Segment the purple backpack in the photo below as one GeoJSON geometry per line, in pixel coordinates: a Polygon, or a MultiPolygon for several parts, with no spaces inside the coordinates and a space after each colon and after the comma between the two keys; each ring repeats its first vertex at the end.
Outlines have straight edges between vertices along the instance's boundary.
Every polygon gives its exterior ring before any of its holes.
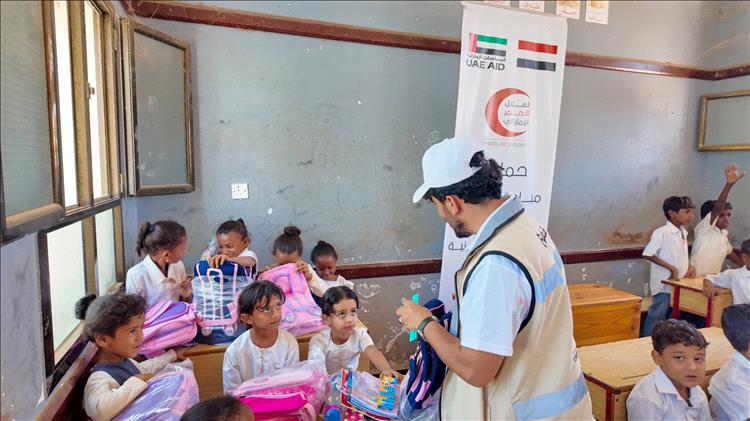
{"type": "Polygon", "coordinates": [[[133,401],[111,421],[140,421],[144,420],[155,421],[178,421],[183,414],[192,406],[199,402],[199,395],[197,382],[192,371],[186,370],[160,373],[149,380],[147,388],[133,401]]]}
{"type": "Polygon", "coordinates": [[[141,353],[149,358],[162,354],[167,348],[188,343],[196,336],[197,330],[195,319],[195,314],[191,305],[181,301],[160,301],[147,310],[143,327],[143,341],[141,345],[141,353]]]}
{"type": "Polygon", "coordinates": [[[320,307],[315,303],[304,275],[297,271],[295,263],[288,263],[261,273],[258,277],[258,281],[270,281],[277,285],[284,293],[286,299],[282,309],[282,316],[280,328],[288,331],[294,335],[299,336],[319,331],[325,327],[320,307]]]}

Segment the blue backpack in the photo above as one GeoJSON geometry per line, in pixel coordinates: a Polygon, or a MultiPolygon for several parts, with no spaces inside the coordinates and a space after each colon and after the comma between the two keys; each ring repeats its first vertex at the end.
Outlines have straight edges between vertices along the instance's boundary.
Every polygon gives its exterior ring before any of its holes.
{"type": "Polygon", "coordinates": [[[194,268],[194,277],[192,281],[193,295],[193,305],[196,315],[196,322],[200,328],[195,341],[212,344],[231,342],[244,331],[243,325],[239,320],[239,311],[237,307],[237,300],[242,289],[251,283],[252,279],[244,266],[227,261],[218,268],[211,268],[206,260],[200,260],[194,268]]]}
{"type": "MultiPolygon", "coordinates": [[[[432,403],[434,399],[439,399],[440,390],[446,374],[446,365],[439,357],[437,353],[427,341],[420,337],[415,354],[410,357],[408,379],[402,385],[399,412],[399,419],[412,420],[420,417],[432,403]]],[[[445,312],[444,303],[438,299],[433,299],[424,304],[440,322],[447,331],[450,327],[452,312],[445,312]]],[[[436,405],[432,405],[433,410],[438,407],[436,405]]],[[[431,415],[424,418],[432,418],[431,415]]]]}

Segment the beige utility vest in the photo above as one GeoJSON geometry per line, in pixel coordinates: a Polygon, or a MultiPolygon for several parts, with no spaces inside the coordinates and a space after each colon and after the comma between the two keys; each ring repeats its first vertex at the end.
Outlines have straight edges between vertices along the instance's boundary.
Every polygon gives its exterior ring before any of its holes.
{"type": "MultiPolygon", "coordinates": [[[[519,210],[496,227],[494,233],[470,253],[455,278],[458,319],[458,336],[461,336],[460,308],[464,295],[471,286],[470,278],[472,271],[483,257],[494,254],[502,255],[519,265],[532,287],[532,299],[529,313],[513,343],[513,355],[505,358],[497,375],[485,387],[479,388],[470,385],[449,369],[442,387],[441,400],[441,420],[494,420],[541,419],[592,420],[591,402],[578,359],[573,333],[572,312],[562,261],[554,244],[544,228],[533,218],[518,205],[519,210]]],[[[499,276],[496,282],[504,282],[499,276]]]]}

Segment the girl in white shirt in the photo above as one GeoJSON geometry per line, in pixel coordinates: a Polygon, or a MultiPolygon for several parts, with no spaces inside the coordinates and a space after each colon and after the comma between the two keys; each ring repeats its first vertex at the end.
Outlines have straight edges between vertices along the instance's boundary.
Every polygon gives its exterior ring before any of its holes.
{"type": "Polygon", "coordinates": [[[303,248],[303,244],[300,236],[302,232],[297,226],[288,226],[284,228],[284,232],[275,239],[273,245],[272,252],[276,263],[265,267],[259,272],[261,273],[275,267],[290,263],[295,263],[297,271],[304,274],[313,296],[322,296],[323,292],[321,288],[325,289],[324,282],[313,270],[311,265],[302,260],[303,248]]]}
{"type": "Polygon", "coordinates": [[[189,302],[192,298],[192,289],[190,279],[186,274],[184,265],[181,261],[186,248],[187,236],[185,228],[177,222],[169,220],[164,220],[153,223],[145,222],[140,227],[137,242],[136,251],[139,256],[145,256],[142,262],[129,269],[126,278],[126,293],[131,294],[138,294],[145,298],[147,308],[163,300],[177,301],[181,300],[189,302]]]}
{"type": "Polygon", "coordinates": [[[239,219],[226,221],[220,225],[216,232],[215,249],[210,246],[204,253],[203,259],[208,261],[212,267],[219,267],[226,261],[234,262],[245,267],[248,274],[254,274],[257,270],[257,255],[249,249],[251,242],[250,235],[242,218],[239,219]]]}
{"type": "Polygon", "coordinates": [[[85,321],[84,328],[85,337],[94,341],[99,349],[99,358],[88,379],[84,391],[84,407],[87,415],[95,421],[108,420],[115,416],[147,388],[147,381],[157,372],[170,362],[184,359],[184,347],[176,347],[159,357],[139,363],[132,359],[138,354],[143,339],[142,326],[144,322],[145,302],[140,295],[108,295],[98,298],[93,293],[77,301],[75,309],[76,317],[85,321]]]}
{"type": "Polygon", "coordinates": [[[313,249],[311,253],[311,260],[315,266],[315,271],[322,282],[318,282],[312,289],[317,290],[313,292],[313,297],[320,306],[322,306],[322,296],[328,288],[339,286],[346,286],[350,288],[354,287],[353,282],[347,280],[343,277],[336,274],[336,269],[338,256],[335,249],[331,244],[321,240],[317,244],[313,249]],[[315,293],[320,291],[320,296],[315,293]]]}
{"type": "Polygon", "coordinates": [[[350,288],[345,286],[336,286],[328,289],[323,297],[322,304],[323,318],[328,327],[314,336],[310,341],[308,359],[324,361],[329,375],[335,374],[343,368],[357,370],[360,352],[364,352],[370,360],[383,374],[402,378],[402,375],[391,368],[385,356],[374,345],[372,339],[364,328],[357,326],[358,322],[357,312],[359,305],[357,294],[350,288]]]}
{"type": "Polygon", "coordinates": [[[238,306],[240,313],[240,321],[253,327],[239,336],[227,349],[224,355],[223,368],[223,387],[225,393],[230,393],[245,381],[258,376],[299,362],[299,348],[295,337],[288,332],[279,329],[282,313],[282,306],[285,300],[284,292],[274,283],[267,281],[260,281],[252,284],[243,289],[238,300],[238,306]]]}

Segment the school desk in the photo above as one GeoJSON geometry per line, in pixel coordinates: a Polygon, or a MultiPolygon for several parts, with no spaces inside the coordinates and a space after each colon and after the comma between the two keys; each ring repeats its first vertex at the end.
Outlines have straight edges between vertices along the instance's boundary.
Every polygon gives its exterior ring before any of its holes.
{"type": "Polygon", "coordinates": [[[719,294],[709,299],[703,295],[703,278],[685,278],[678,280],[666,280],[662,282],[673,287],[670,296],[670,301],[672,308],[672,318],[679,319],[680,310],[700,316],[705,317],[706,321],[705,327],[716,326],[721,326],[721,316],[724,308],[732,304],[732,299],[731,290],[728,289],[718,288],[719,294]]]}
{"type": "MultiPolygon", "coordinates": [[[[578,348],[578,355],[590,394],[595,418],[601,421],[626,420],[626,400],[631,390],[641,378],[651,373],[656,367],[651,356],[652,344],[650,336],[641,338],[582,347],[578,348]]],[[[710,378],[731,356],[734,351],[719,327],[700,328],[708,343],[706,362],[706,377],[702,385],[706,392],[710,378]]]]}
{"type": "Polygon", "coordinates": [[[572,306],[574,337],[578,346],[585,346],[627,339],[638,338],[640,323],[641,297],[606,286],[595,284],[569,284],[568,288],[572,306]]]}
{"type": "MultiPolygon", "coordinates": [[[[222,370],[224,354],[229,344],[212,345],[204,344],[198,344],[186,350],[185,355],[193,362],[194,372],[199,387],[200,399],[203,400],[223,395],[222,370]]],[[[300,360],[303,361],[307,359],[309,343],[314,334],[308,334],[297,338],[299,346],[300,360]]],[[[360,371],[369,371],[370,367],[370,361],[363,352],[360,356],[359,365],[357,369],[360,371]]],[[[366,328],[364,324],[359,320],[359,326],[366,328]]]]}

